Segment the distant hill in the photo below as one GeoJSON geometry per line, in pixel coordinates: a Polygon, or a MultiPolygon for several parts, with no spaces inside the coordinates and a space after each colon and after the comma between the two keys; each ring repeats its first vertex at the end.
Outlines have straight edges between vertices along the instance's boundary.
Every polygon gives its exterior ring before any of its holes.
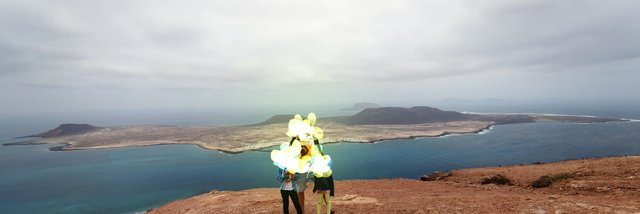
{"type": "MultiPolygon", "coordinates": [[[[471,115],[464,114],[454,111],[445,111],[435,108],[423,106],[410,107],[412,108],[392,107],[367,108],[354,115],[348,116],[341,116],[322,118],[318,120],[321,124],[324,121],[328,121],[351,125],[381,125],[404,124],[415,124],[437,122],[445,122],[471,119],[471,115]]],[[[286,124],[294,115],[275,115],[264,121],[253,125],[265,125],[278,123],[282,123],[286,124]]]]}
{"type": "Polygon", "coordinates": [[[368,108],[378,108],[381,106],[375,103],[363,102],[359,102],[361,103],[356,103],[350,108],[344,108],[339,110],[346,111],[357,111],[362,110],[368,108]]]}
{"type": "MultiPolygon", "coordinates": [[[[438,122],[445,122],[465,120],[472,119],[470,118],[481,119],[478,116],[465,114],[454,111],[445,111],[435,108],[423,106],[410,107],[412,108],[394,107],[367,108],[354,115],[348,116],[341,116],[322,118],[318,120],[321,124],[324,121],[328,121],[351,125],[382,125],[405,124],[414,124],[438,122]]],[[[276,115],[264,121],[253,125],[263,125],[279,123],[287,123],[294,115],[276,115]]]]}
{"type": "Polygon", "coordinates": [[[281,114],[279,115],[275,115],[262,122],[255,124],[251,124],[254,125],[263,125],[274,124],[279,123],[288,124],[290,120],[295,116],[293,115],[285,114],[281,114]]]}
{"type": "Polygon", "coordinates": [[[530,115],[516,115],[518,114],[512,115],[505,114],[499,115],[485,115],[469,114],[470,119],[474,120],[485,121],[491,121],[497,124],[507,124],[522,123],[526,123],[535,122],[535,119],[530,115]]]}
{"type": "MultiPolygon", "coordinates": [[[[467,114],[454,111],[446,111],[431,107],[423,106],[410,107],[412,108],[393,107],[367,108],[354,115],[348,116],[341,116],[327,117],[318,119],[319,123],[326,122],[332,122],[350,125],[400,125],[460,121],[485,121],[497,124],[508,124],[552,121],[588,123],[592,122],[624,121],[616,118],[591,117],[587,116],[559,115],[525,114],[510,114],[506,113],[482,114],[467,114]]],[[[263,125],[279,123],[286,124],[294,115],[276,115],[260,123],[253,125],[263,125]]]]}
{"type": "Polygon", "coordinates": [[[97,127],[87,124],[61,124],[61,125],[53,129],[46,132],[35,135],[29,136],[27,137],[33,137],[50,138],[62,136],[80,134],[92,131],[99,129],[101,129],[101,127],[97,127]]]}
{"type": "Polygon", "coordinates": [[[410,107],[412,108],[392,107],[369,108],[345,119],[344,123],[352,125],[365,125],[384,124],[388,125],[393,124],[413,124],[437,122],[447,122],[452,121],[467,120],[470,116],[454,111],[445,111],[435,108],[423,106],[410,107]]]}

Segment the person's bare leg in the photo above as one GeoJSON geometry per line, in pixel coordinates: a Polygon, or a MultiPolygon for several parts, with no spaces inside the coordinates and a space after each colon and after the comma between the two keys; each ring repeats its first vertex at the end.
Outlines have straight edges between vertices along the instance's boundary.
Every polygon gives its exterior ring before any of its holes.
{"type": "Polygon", "coordinates": [[[302,208],[302,213],[304,214],[305,212],[305,208],[304,203],[305,199],[304,192],[299,192],[297,193],[298,195],[299,202],[302,208]]]}
{"type": "Polygon", "coordinates": [[[327,214],[331,214],[332,212],[332,208],[331,201],[330,192],[331,191],[328,190],[324,191],[323,195],[326,206],[326,208],[327,214]]]}

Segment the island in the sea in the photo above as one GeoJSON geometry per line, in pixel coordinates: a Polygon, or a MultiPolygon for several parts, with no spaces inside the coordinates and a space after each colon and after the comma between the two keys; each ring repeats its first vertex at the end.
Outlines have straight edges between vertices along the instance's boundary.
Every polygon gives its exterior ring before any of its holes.
{"type": "MultiPolygon", "coordinates": [[[[207,149],[219,150],[224,152],[235,153],[275,146],[288,141],[286,134],[288,122],[294,115],[276,115],[260,123],[247,125],[232,126],[181,127],[162,125],[117,126],[109,127],[98,127],[87,124],[63,124],[56,128],[43,133],[29,136],[37,138],[4,145],[19,145],[53,143],[61,143],[65,146],[53,147],[52,150],[68,150],[108,148],[173,144],[194,144],[207,149]]],[[[469,133],[476,133],[487,129],[494,125],[503,124],[542,122],[562,122],[585,123],[624,121],[623,119],[587,116],[525,113],[516,114],[512,113],[464,113],[453,111],[446,111],[435,108],[422,106],[408,108],[391,107],[367,108],[353,115],[319,118],[317,124],[326,132],[322,143],[347,142],[375,142],[383,140],[424,137],[432,137],[450,134],[469,133]]]]}

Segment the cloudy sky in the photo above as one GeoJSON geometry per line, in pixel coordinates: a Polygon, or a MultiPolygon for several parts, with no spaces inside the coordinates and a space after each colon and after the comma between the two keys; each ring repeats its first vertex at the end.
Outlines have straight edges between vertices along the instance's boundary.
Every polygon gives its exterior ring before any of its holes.
{"type": "Polygon", "coordinates": [[[389,105],[434,105],[452,99],[477,100],[488,99],[534,102],[638,102],[640,71],[640,1],[489,1],[374,1],[301,1],[277,0],[192,1],[112,0],[106,1],[62,0],[58,1],[0,0],[0,112],[4,115],[56,112],[164,109],[203,109],[219,107],[321,105],[348,106],[356,102],[368,101],[389,105]]]}

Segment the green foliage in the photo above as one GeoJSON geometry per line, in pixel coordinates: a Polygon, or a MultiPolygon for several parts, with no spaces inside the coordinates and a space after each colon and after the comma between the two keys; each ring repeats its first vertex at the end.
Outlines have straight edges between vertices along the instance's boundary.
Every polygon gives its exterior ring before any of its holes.
{"type": "Polygon", "coordinates": [[[508,178],[501,174],[498,174],[498,175],[488,178],[483,178],[481,182],[481,184],[485,185],[486,184],[493,184],[491,183],[498,185],[512,185],[511,181],[508,178]]]}
{"type": "Polygon", "coordinates": [[[560,174],[545,175],[532,182],[531,186],[535,188],[538,188],[547,187],[551,185],[555,182],[573,177],[574,176],[569,173],[558,173],[560,174]]]}

